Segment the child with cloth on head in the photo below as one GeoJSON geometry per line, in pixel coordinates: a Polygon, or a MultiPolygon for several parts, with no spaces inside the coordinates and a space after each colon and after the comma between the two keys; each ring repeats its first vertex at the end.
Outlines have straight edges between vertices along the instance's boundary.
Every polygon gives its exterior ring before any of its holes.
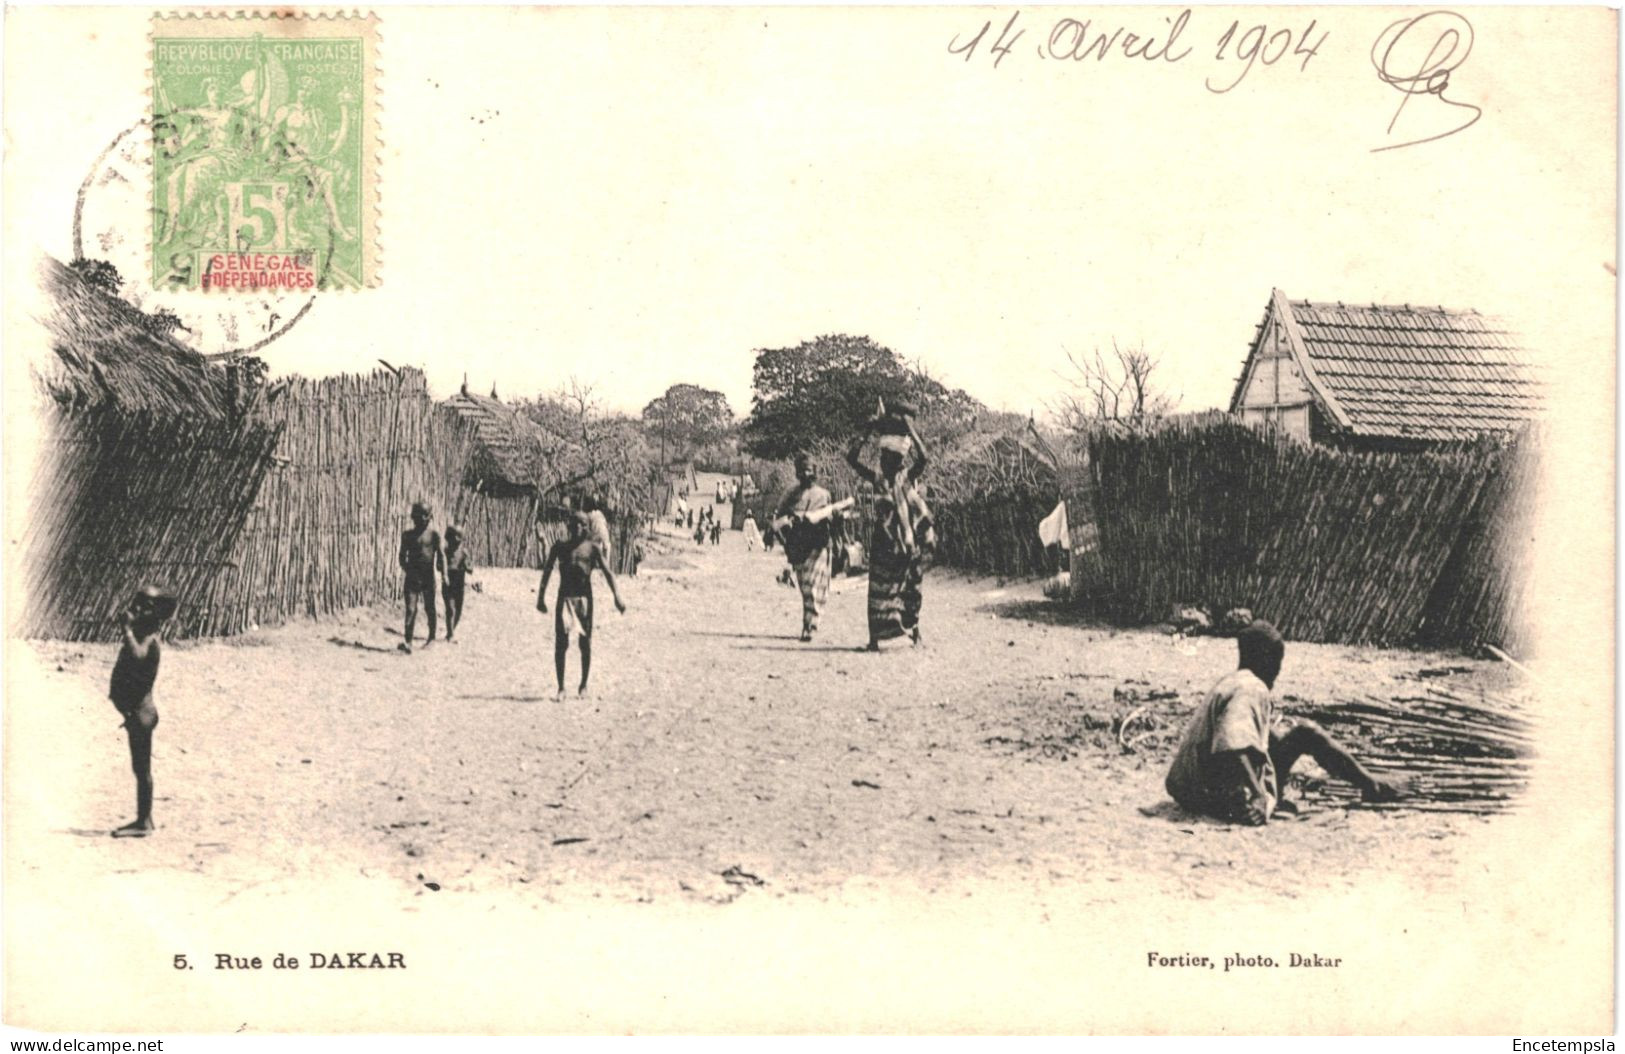
{"type": "Polygon", "coordinates": [[[139,590],[122,615],[122,642],[111,676],[109,698],[123,718],[136,784],[137,816],[135,820],[110,832],[113,838],[147,837],[154,829],[152,817],[153,783],[151,776],[151,756],[153,733],[159,719],[153,695],[160,659],[159,633],[162,623],[174,614],[177,606],[176,598],[150,585],[139,590]]]}

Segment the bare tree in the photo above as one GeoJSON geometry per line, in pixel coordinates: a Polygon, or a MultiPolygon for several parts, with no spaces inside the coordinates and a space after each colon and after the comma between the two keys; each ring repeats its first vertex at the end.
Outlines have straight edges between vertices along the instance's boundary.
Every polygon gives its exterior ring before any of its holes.
{"type": "Polygon", "coordinates": [[[519,402],[519,411],[540,427],[530,449],[531,472],[545,500],[587,485],[603,498],[618,506],[642,499],[653,457],[634,422],[604,412],[591,387],[572,377],[552,394],[519,402]]]}
{"type": "Polygon", "coordinates": [[[1160,365],[1160,357],[1147,352],[1143,345],[1121,346],[1114,337],[1109,357],[1097,345],[1091,357],[1085,358],[1066,352],[1072,372],[1059,374],[1068,387],[1051,409],[1064,425],[1077,432],[1110,423],[1137,425],[1153,422],[1169,414],[1177,403],[1177,397],[1161,389],[1160,380],[1153,377],[1160,365]]]}

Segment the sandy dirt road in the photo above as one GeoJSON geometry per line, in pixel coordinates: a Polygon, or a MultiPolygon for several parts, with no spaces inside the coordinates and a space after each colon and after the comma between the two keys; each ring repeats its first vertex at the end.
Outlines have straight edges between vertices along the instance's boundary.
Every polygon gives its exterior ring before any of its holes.
{"type": "MultiPolygon", "coordinates": [[[[534,612],[534,571],[480,570],[459,643],[400,655],[398,613],[384,606],[223,641],[170,645],[163,661],[155,765],[159,832],[146,842],[111,842],[104,833],[132,811],[124,744],[104,690],[114,648],[53,643],[19,646],[49,689],[13,704],[13,739],[72,746],[51,759],[45,826],[9,835],[96,874],[157,867],[204,878],[219,895],[296,875],[348,873],[438,893],[525,886],[541,898],[569,889],[635,902],[817,895],[833,887],[903,878],[928,890],[971,876],[1107,899],[1146,881],[1191,896],[1294,897],[1310,871],[1334,887],[1401,862],[1416,882],[1450,877],[1458,835],[1492,822],[1472,817],[1327,810],[1261,834],[1142,813],[1160,803],[1169,742],[1123,752],[1109,728],[1148,696],[1182,714],[1233,664],[1233,643],[1073,624],[1042,601],[1036,587],[934,572],[926,581],[925,648],[896,643],[878,656],[853,651],[864,639],[864,582],[837,581],[818,641],[798,643],[798,594],[773,579],[784,563],[778,553],[746,552],[741,534],[726,531],[719,547],[664,534],[638,577],[622,580],[629,613],[616,616],[601,583],[595,670],[589,698],[569,698],[553,699],[550,617],[534,612]]],[[[1431,664],[1460,665],[1463,683],[1505,676],[1494,665],[1420,653],[1293,645],[1281,689],[1308,698],[1393,683],[1431,664]]],[[[30,796],[27,756],[10,772],[12,793],[30,796]]]]}
{"type": "MultiPolygon", "coordinates": [[[[399,610],[389,604],[223,640],[167,646],[158,692],[156,835],[143,841],[108,838],[134,806],[125,743],[105,691],[115,647],[12,641],[6,672],[6,998],[12,1023],[121,1031],[680,1031],[1109,1030],[1447,1029],[1459,992],[1474,992],[1474,1028],[1517,1032],[1524,996],[1514,971],[1486,990],[1471,964],[1503,954],[1508,919],[1533,932],[1581,925],[1549,890],[1596,878],[1541,871],[1540,860],[1607,859],[1568,845],[1561,787],[1545,812],[1486,817],[1328,808],[1257,831],[1168,814],[1162,782],[1179,722],[1235,660],[1233,642],[1086,625],[1042,600],[1037,586],[933,572],[925,580],[925,646],[864,654],[864,582],[837,582],[817,641],[799,644],[799,594],[774,581],[784,562],[728,531],[716,547],[665,533],[623,591],[630,611],[618,616],[601,593],[592,695],[554,700],[550,618],[534,611],[535,571],[480,570],[458,644],[400,654],[399,610]],[[1255,955],[1313,951],[1343,957],[1344,969],[1229,973],[1149,968],[1148,954],[1255,955]],[[360,949],[403,953],[412,969],[324,980],[311,955],[360,949]],[[220,971],[215,955],[302,956],[304,971],[220,971]],[[1166,730],[1125,752],[1114,729],[1136,710],[1166,730]]],[[[1306,699],[1414,686],[1420,670],[1446,668],[1453,687],[1506,683],[1508,668],[1449,655],[1290,644],[1280,692],[1306,699]]],[[[1573,943],[1529,940],[1519,954],[1530,971],[1565,969],[1573,943]]]]}

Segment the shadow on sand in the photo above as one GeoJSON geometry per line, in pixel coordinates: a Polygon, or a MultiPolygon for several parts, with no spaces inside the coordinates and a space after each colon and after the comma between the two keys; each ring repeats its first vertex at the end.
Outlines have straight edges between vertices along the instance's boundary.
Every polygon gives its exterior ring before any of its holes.
{"type": "Polygon", "coordinates": [[[366,644],[360,641],[350,640],[337,636],[329,637],[329,643],[339,646],[359,650],[392,655],[397,653],[398,648],[366,644]]]}
{"type": "Polygon", "coordinates": [[[733,650],[798,652],[813,653],[854,653],[866,650],[859,646],[800,643],[795,636],[777,639],[784,639],[798,642],[785,645],[739,645],[733,650]]]}
{"type": "Polygon", "coordinates": [[[1114,631],[1120,629],[1098,615],[1082,610],[1071,604],[1043,599],[1028,599],[988,603],[977,606],[974,610],[980,613],[992,614],[999,618],[1026,621],[1050,625],[1114,631]]]}

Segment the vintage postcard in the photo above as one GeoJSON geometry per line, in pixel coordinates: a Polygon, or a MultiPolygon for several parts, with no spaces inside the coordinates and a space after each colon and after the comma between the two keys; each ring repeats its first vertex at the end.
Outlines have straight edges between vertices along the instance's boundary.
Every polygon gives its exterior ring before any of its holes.
{"type": "Polygon", "coordinates": [[[1601,7],[649,7],[109,8],[14,5],[4,15],[4,1026],[17,1035],[686,1033],[1599,1034],[1614,1029],[1614,629],[1617,10],[1601,7]]]}

